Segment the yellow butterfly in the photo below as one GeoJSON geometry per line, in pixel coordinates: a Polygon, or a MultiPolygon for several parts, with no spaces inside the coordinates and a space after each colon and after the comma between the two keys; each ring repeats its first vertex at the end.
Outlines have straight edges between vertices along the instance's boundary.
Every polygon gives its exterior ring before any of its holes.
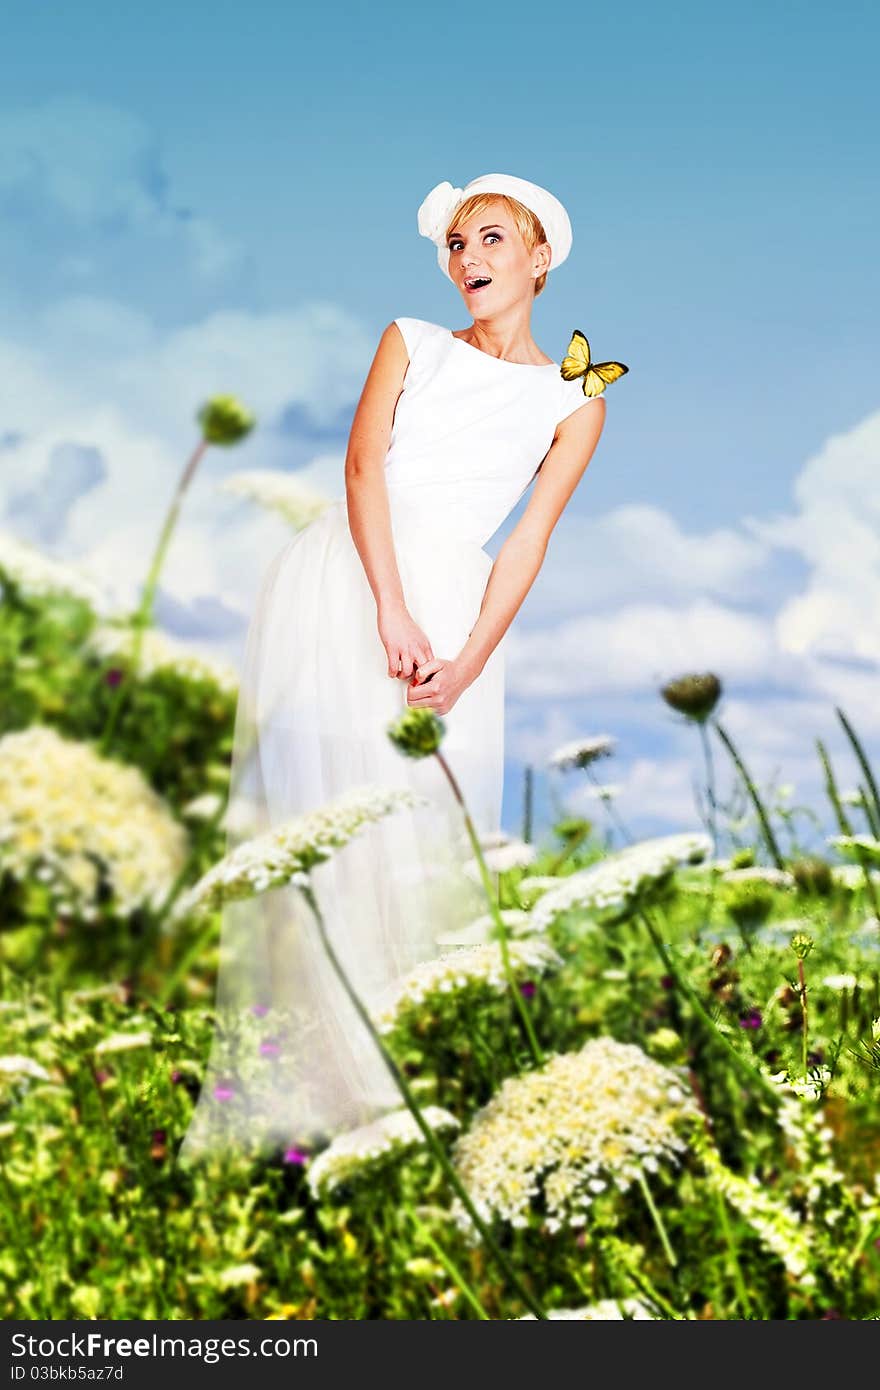
{"type": "Polygon", "coordinates": [[[628,366],[616,361],[610,361],[591,363],[589,343],[583,332],[575,330],[570,342],[567,354],[561,363],[561,375],[566,380],[574,380],[583,375],[583,393],[589,397],[599,396],[605,389],[606,385],[616,380],[629,371],[628,366]]]}

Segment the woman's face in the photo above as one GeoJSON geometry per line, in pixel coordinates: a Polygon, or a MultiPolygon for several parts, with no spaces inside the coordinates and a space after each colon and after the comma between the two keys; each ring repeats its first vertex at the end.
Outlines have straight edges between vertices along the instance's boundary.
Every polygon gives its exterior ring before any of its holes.
{"type": "Polygon", "coordinates": [[[550,260],[549,248],[545,245],[529,252],[503,202],[495,201],[481,213],[475,214],[465,222],[456,224],[448,239],[449,255],[449,273],[475,318],[495,313],[523,300],[533,303],[536,270],[546,270],[550,260]],[[481,287],[472,289],[468,283],[473,280],[489,281],[481,287]]]}

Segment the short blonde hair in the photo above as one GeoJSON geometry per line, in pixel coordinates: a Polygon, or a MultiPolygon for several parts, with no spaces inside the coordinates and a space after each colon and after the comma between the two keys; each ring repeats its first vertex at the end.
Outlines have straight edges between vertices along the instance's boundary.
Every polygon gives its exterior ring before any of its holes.
{"type": "MultiPolygon", "coordinates": [[[[446,229],[445,238],[446,242],[455,226],[486,210],[492,203],[499,201],[504,204],[529,251],[543,243],[549,243],[543,224],[535,213],[513,197],[505,194],[487,192],[471,195],[462,202],[456,210],[446,229]]],[[[547,272],[543,272],[535,281],[534,297],[542,292],[546,282],[547,272]]]]}

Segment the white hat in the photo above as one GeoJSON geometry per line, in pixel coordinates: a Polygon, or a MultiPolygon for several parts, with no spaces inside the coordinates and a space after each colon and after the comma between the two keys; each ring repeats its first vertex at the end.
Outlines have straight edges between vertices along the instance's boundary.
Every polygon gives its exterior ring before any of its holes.
{"type": "Polygon", "coordinates": [[[488,174],[474,179],[462,189],[453,187],[448,181],[437,184],[422,202],[418,212],[418,229],[421,235],[428,237],[438,246],[438,265],[451,280],[448,269],[449,251],[445,241],[445,231],[456,209],[467,198],[476,193],[509,194],[538,216],[545,230],[552,254],[550,270],[554,269],[567,258],[572,244],[572,230],[568,215],[562,204],[547,190],[529,181],[505,174],[488,174]]]}

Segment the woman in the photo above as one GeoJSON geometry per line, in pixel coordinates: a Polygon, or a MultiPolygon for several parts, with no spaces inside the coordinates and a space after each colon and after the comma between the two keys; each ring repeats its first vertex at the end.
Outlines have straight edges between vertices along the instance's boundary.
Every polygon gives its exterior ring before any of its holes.
{"type": "MultiPolygon", "coordinates": [[[[541,566],[550,533],[590,460],[603,426],[606,404],[561,377],[559,366],[534,344],[529,326],[534,299],[571,247],[571,227],[563,206],[546,189],[512,176],[495,174],[476,179],[462,189],[439,183],[419,208],[418,229],[437,244],[439,266],[457,288],[474,322],[458,333],[416,318],[399,318],[385,328],[357,405],[345,460],[345,494],[283,548],[268,568],[249,630],[237,716],[227,831],[230,850],[241,840],[329,802],[355,785],[408,786],[428,797],[427,805],[386,816],[311,874],[333,945],[366,1006],[377,1009],[397,978],[438,950],[487,908],[480,889],[461,868],[471,853],[459,808],[435,758],[404,759],[387,737],[387,726],[408,707],[433,710],[446,724],[443,747],[483,838],[500,830],[504,715],[503,638],[541,566]],[[494,562],[483,547],[536,478],[528,506],[494,562]]],[[[245,1140],[305,1146],[401,1106],[398,1090],[321,949],[310,913],[296,887],[224,907],[217,995],[217,1032],[207,1075],[181,1158],[245,1140]]]]}

